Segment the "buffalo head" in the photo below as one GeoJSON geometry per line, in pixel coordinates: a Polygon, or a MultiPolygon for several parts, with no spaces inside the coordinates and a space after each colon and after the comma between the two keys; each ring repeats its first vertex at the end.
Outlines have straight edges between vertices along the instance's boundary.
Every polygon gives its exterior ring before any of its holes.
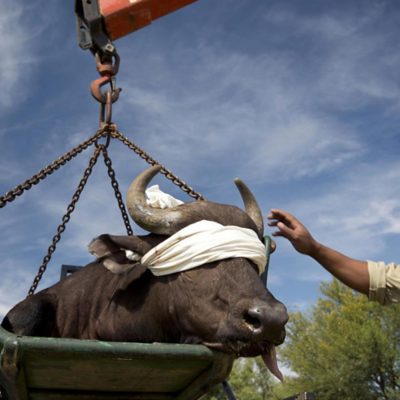
{"type": "MultiPolygon", "coordinates": [[[[154,298],[159,300],[158,314],[163,315],[163,329],[168,326],[168,334],[172,336],[172,340],[184,343],[202,343],[211,348],[234,353],[240,356],[252,356],[261,355],[275,373],[274,346],[282,343],[285,336],[285,325],[288,318],[285,306],[274,298],[272,294],[265,288],[255,264],[247,258],[238,257],[221,260],[200,266],[188,271],[158,278],[159,292],[154,298]]],[[[130,244],[120,242],[117,237],[104,237],[99,241],[94,241],[91,246],[92,251],[98,255],[98,249],[108,241],[107,248],[113,240],[116,249],[129,249],[141,255],[155,244],[193,223],[203,220],[218,222],[222,225],[234,225],[254,231],[260,241],[263,235],[263,220],[261,211],[253,195],[244,183],[237,179],[235,182],[242,196],[246,212],[234,206],[204,201],[197,201],[165,209],[153,208],[147,204],[145,191],[152,178],[156,175],[160,168],[156,166],[145,171],[132,182],[128,191],[127,202],[129,213],[137,224],[152,233],[153,244],[149,244],[149,237],[146,238],[146,244],[136,242],[143,239],[131,239],[130,244]]],[[[119,270],[118,264],[111,260],[104,260],[113,269],[119,270]]],[[[211,237],[209,247],[213,246],[211,237]]]]}

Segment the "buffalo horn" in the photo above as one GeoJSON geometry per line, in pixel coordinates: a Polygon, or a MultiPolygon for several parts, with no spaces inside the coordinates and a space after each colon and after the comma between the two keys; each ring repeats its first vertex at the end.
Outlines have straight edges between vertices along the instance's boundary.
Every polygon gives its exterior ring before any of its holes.
{"type": "Polygon", "coordinates": [[[256,225],[260,237],[264,236],[264,227],[263,216],[260,208],[254,196],[250,190],[245,183],[238,178],[237,177],[234,181],[241,195],[245,208],[246,212],[256,225]]]}
{"type": "Polygon", "coordinates": [[[173,227],[183,222],[183,217],[182,212],[177,209],[178,207],[163,209],[153,208],[147,204],[145,192],[147,186],[152,179],[160,170],[162,166],[156,165],[144,171],[135,178],[128,189],[126,202],[129,213],[135,222],[144,229],[153,233],[165,235],[171,235],[176,231],[173,227]]]}
{"type": "MultiPolygon", "coordinates": [[[[204,209],[195,208],[198,202],[190,203],[175,207],[166,209],[153,208],[147,204],[146,199],[145,191],[148,185],[153,178],[160,170],[161,166],[157,165],[145,170],[134,179],[128,190],[126,202],[129,214],[138,225],[150,232],[163,235],[171,235],[183,227],[198,220],[198,216],[204,213],[204,209]]],[[[255,198],[247,186],[239,179],[235,179],[235,183],[239,190],[242,197],[246,212],[255,224],[260,237],[262,237],[264,229],[263,216],[255,198]]],[[[211,213],[209,218],[213,218],[211,213]]]]}

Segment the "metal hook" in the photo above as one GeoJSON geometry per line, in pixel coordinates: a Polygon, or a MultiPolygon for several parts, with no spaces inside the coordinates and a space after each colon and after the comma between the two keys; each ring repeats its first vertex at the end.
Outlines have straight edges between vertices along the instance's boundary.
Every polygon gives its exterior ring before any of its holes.
{"type": "Polygon", "coordinates": [[[119,55],[115,52],[112,56],[107,56],[105,61],[103,62],[101,58],[100,52],[96,52],[95,56],[96,64],[96,68],[100,75],[108,74],[111,75],[115,75],[119,72],[120,59],[119,55]],[[112,61],[113,57],[114,59],[114,64],[112,61]]]}
{"type": "Polygon", "coordinates": [[[111,125],[112,115],[112,96],[111,91],[107,91],[105,97],[106,95],[106,103],[101,103],[100,110],[100,120],[99,125],[100,123],[100,128],[102,128],[107,125],[111,125]]]}
{"type": "Polygon", "coordinates": [[[112,104],[118,100],[121,89],[115,87],[115,75],[118,73],[120,61],[120,58],[117,53],[116,53],[111,56],[107,56],[103,61],[99,52],[95,53],[96,64],[96,68],[101,76],[97,79],[91,82],[90,86],[92,95],[96,100],[102,104],[107,104],[107,98],[106,94],[101,91],[101,87],[109,83],[111,88],[112,95],[111,100],[112,104]]]}
{"type": "Polygon", "coordinates": [[[117,101],[119,97],[121,90],[120,88],[115,89],[111,86],[113,86],[113,77],[109,75],[105,75],[93,81],[92,80],[90,87],[92,96],[99,102],[102,104],[107,104],[107,97],[106,93],[112,92],[111,101],[113,103],[117,101]],[[109,83],[110,83],[111,87],[111,92],[110,90],[105,93],[101,92],[101,87],[109,83]]]}

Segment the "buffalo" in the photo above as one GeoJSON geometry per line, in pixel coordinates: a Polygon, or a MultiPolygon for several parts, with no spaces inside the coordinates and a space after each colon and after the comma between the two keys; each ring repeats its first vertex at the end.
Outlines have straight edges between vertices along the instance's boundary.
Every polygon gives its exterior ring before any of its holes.
{"type": "MultiPolygon", "coordinates": [[[[235,206],[200,200],[165,209],[153,208],[147,204],[145,190],[152,179],[160,170],[159,165],[146,170],[137,176],[129,187],[127,198],[128,211],[136,223],[151,233],[143,236],[116,236],[104,234],[94,239],[88,249],[97,257],[95,261],[52,286],[28,297],[13,308],[3,320],[2,327],[18,335],[106,340],[110,341],[153,342],[204,344],[210,348],[247,357],[261,355],[269,368],[276,375],[280,374],[276,364],[275,347],[283,342],[285,337],[285,325],[288,319],[287,310],[265,287],[260,277],[256,264],[248,258],[240,256],[209,262],[192,269],[165,275],[154,274],[139,259],[155,247],[184,228],[203,220],[227,226],[247,228],[261,244],[263,234],[263,217],[254,196],[241,180],[235,181],[243,199],[246,212],[235,206]],[[138,256],[138,260],[128,257],[128,253],[138,256]]],[[[209,242],[212,248],[212,237],[209,242]]]]}

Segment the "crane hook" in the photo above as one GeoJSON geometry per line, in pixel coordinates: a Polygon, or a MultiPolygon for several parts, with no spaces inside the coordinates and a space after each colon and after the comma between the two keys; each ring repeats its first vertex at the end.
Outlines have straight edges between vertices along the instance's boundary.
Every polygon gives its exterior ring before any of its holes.
{"type": "Polygon", "coordinates": [[[107,95],[100,90],[105,85],[109,83],[111,92],[111,104],[118,100],[121,89],[119,88],[115,88],[115,77],[118,72],[119,68],[120,59],[117,53],[114,53],[111,57],[107,56],[103,62],[98,51],[95,55],[96,61],[96,68],[101,76],[97,79],[93,81],[90,86],[92,96],[99,102],[104,105],[107,104],[107,95]],[[114,64],[112,58],[115,58],[114,64]]]}

